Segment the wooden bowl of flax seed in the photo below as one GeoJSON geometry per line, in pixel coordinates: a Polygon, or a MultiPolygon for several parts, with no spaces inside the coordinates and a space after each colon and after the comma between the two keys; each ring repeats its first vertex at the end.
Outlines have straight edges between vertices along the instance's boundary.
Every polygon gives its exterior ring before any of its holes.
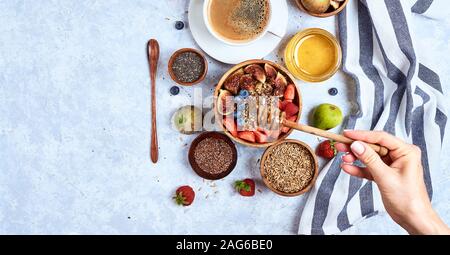
{"type": "Polygon", "coordinates": [[[201,134],[193,141],[189,150],[189,162],[194,171],[202,178],[210,180],[216,180],[224,178],[234,170],[237,162],[237,151],[235,145],[228,136],[218,132],[205,132],[201,134]]]}
{"type": "Polygon", "coordinates": [[[284,140],[276,143],[265,151],[261,160],[260,167],[261,175],[264,182],[267,187],[274,192],[283,196],[292,197],[301,195],[309,191],[313,186],[316,180],[318,173],[318,161],[312,149],[305,143],[295,140],[284,140]]]}

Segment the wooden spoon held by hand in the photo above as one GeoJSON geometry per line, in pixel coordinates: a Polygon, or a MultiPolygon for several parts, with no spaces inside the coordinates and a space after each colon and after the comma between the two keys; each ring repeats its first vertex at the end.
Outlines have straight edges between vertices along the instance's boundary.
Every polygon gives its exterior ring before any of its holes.
{"type": "Polygon", "coordinates": [[[159,58],[160,51],[158,42],[154,39],[151,39],[148,43],[148,59],[150,67],[151,89],[151,116],[152,120],[151,135],[151,150],[150,154],[152,162],[156,164],[158,160],[158,142],[157,135],[156,112],[156,76],[159,58]]]}
{"type": "MultiPolygon", "coordinates": [[[[330,139],[340,143],[350,144],[354,142],[355,141],[351,139],[342,135],[337,134],[326,131],[313,127],[307,125],[299,124],[299,123],[287,120],[283,117],[282,120],[282,125],[290,128],[298,130],[303,132],[330,139]]],[[[368,144],[370,147],[382,157],[386,156],[389,152],[390,151],[386,148],[375,144],[368,144]]]]}

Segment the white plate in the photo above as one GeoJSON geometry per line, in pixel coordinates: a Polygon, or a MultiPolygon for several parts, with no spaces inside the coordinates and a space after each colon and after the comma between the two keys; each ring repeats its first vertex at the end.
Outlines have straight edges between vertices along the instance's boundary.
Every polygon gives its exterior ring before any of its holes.
{"type": "Polygon", "coordinates": [[[286,32],[288,21],[288,9],[286,0],[271,0],[272,8],[272,20],[270,26],[266,35],[253,43],[242,46],[234,46],[223,43],[214,37],[208,30],[204,22],[203,15],[203,0],[191,0],[189,7],[189,25],[193,36],[198,45],[210,56],[218,61],[230,64],[237,64],[244,61],[252,59],[259,59],[263,58],[269,54],[278,46],[286,32]]]}

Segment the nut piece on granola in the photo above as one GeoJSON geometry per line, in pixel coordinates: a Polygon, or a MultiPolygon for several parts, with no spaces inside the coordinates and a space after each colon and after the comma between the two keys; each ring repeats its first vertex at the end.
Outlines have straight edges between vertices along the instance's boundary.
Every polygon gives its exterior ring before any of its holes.
{"type": "Polygon", "coordinates": [[[273,89],[271,85],[267,83],[258,83],[255,88],[255,91],[257,95],[262,96],[271,96],[273,91],[273,89]]]}

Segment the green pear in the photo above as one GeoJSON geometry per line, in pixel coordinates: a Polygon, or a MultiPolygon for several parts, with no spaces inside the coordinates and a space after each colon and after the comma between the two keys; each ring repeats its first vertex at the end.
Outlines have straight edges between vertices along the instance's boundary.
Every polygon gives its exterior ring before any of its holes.
{"type": "Polygon", "coordinates": [[[324,130],[328,130],[333,128],[341,124],[343,120],[343,116],[342,112],[338,106],[330,104],[322,104],[315,108],[315,109],[313,113],[313,125],[317,128],[324,130]]]}

